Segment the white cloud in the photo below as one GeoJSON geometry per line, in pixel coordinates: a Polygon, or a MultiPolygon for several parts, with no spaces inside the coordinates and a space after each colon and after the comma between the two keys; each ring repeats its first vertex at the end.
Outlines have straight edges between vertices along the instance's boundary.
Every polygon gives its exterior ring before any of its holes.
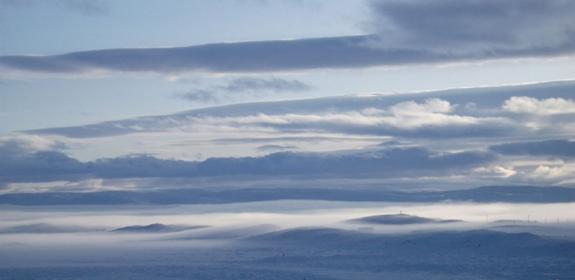
{"type": "Polygon", "coordinates": [[[436,98],[427,99],[424,103],[418,103],[413,101],[403,102],[396,104],[389,109],[396,115],[405,114],[413,115],[431,113],[448,113],[452,111],[453,107],[449,101],[444,100],[436,98]]]}
{"type": "MultiPolygon", "coordinates": [[[[507,125],[512,125],[508,119],[493,117],[478,117],[450,114],[454,107],[449,101],[433,98],[419,103],[414,101],[401,102],[383,109],[379,108],[369,108],[340,112],[327,112],[300,114],[291,113],[280,115],[265,114],[261,113],[253,115],[238,117],[199,117],[192,119],[192,122],[204,125],[237,127],[250,126],[267,126],[282,130],[314,130],[349,133],[386,135],[419,134],[421,129],[438,129],[434,133],[442,133],[441,129],[445,129],[446,135],[452,135],[453,130],[464,130],[471,127],[476,128],[480,127],[492,129],[507,125]]],[[[421,132],[421,137],[426,137],[425,132],[421,132]]],[[[482,129],[476,129],[475,133],[482,129]]]]}
{"type": "Polygon", "coordinates": [[[493,166],[481,167],[480,167],[473,170],[474,172],[483,177],[508,178],[511,177],[517,174],[517,172],[511,167],[506,167],[498,165],[493,166]]]}
{"type": "Polygon", "coordinates": [[[10,134],[6,135],[0,136],[0,158],[9,158],[13,156],[18,156],[32,153],[40,151],[56,150],[60,150],[66,148],[66,144],[62,142],[55,140],[51,138],[35,135],[21,134],[10,134]]]}
{"type": "Polygon", "coordinates": [[[575,165],[571,164],[562,164],[560,165],[539,165],[530,175],[530,177],[535,179],[552,180],[556,180],[558,181],[575,178],[575,165]]]}
{"type": "Polygon", "coordinates": [[[505,111],[516,113],[521,113],[541,115],[547,115],[560,114],[575,113],[575,103],[572,99],[556,98],[539,99],[525,96],[514,96],[504,102],[503,107],[505,111]]]}

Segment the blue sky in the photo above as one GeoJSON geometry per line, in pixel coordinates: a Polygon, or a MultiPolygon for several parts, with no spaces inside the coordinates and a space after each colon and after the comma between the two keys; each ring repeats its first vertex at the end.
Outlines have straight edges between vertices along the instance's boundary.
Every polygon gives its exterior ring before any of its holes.
{"type": "Polygon", "coordinates": [[[64,184],[82,187],[84,182],[95,179],[128,181],[145,178],[196,180],[198,176],[226,180],[228,176],[263,177],[277,176],[318,177],[336,173],[353,178],[362,175],[387,182],[411,184],[456,185],[469,178],[470,184],[547,184],[572,185],[575,168],[569,151],[573,145],[575,49],[574,3],[559,0],[547,1],[396,1],[390,0],[340,1],[309,0],[171,1],[0,0],[0,149],[4,154],[5,174],[0,174],[0,183],[9,191],[28,190],[20,183],[33,182],[41,190],[64,184]],[[504,144],[545,148],[551,143],[560,143],[560,151],[533,153],[507,153],[495,147],[504,144]],[[145,169],[149,164],[163,166],[153,177],[132,170],[134,165],[145,169]],[[109,173],[112,167],[126,172],[109,173]],[[305,164],[325,166],[317,170],[305,164]]]}
{"type": "MultiPolygon", "coordinates": [[[[369,1],[322,1],[318,0],[296,1],[170,1],[168,5],[163,1],[76,1],[72,0],[38,1],[34,0],[20,1],[2,0],[2,39],[0,55],[52,55],[70,52],[102,49],[125,48],[179,47],[210,43],[256,41],[359,35],[373,32],[373,16],[369,1]]],[[[215,76],[202,73],[182,73],[167,75],[133,73],[115,73],[111,75],[93,75],[56,77],[33,77],[5,73],[0,86],[2,102],[1,113],[4,118],[18,118],[19,123],[1,122],[0,131],[4,132],[51,126],[75,125],[119,118],[168,113],[205,106],[173,97],[190,90],[194,86],[176,81],[181,75],[187,81],[216,83],[228,77],[220,75],[215,76]]],[[[296,77],[314,85],[314,89],[302,95],[269,95],[236,100],[234,102],[367,93],[405,92],[448,88],[511,84],[571,79],[575,64],[571,58],[562,57],[539,60],[505,61],[386,67],[370,67],[366,69],[328,69],[284,72],[270,74],[276,76],[296,77]]]]}
{"type": "Polygon", "coordinates": [[[2,1],[3,9],[3,32],[7,39],[2,46],[2,54],[55,54],[73,51],[112,48],[181,46],[228,41],[253,41],[271,39],[299,38],[356,34],[361,32],[361,23],[355,19],[365,17],[366,10],[361,1],[261,1],[257,0],[237,1],[228,0],[213,2],[194,0],[190,1],[172,0],[168,2],[154,0],[145,2],[134,0],[110,1],[101,0],[91,1],[60,0],[52,1],[40,1],[34,0],[16,1],[2,1]]]}

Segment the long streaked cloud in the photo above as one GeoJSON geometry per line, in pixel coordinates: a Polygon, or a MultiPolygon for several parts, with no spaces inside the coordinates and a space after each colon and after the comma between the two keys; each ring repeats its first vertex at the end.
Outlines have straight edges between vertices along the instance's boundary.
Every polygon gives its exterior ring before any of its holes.
{"type": "Polygon", "coordinates": [[[52,73],[83,73],[95,71],[144,71],[166,73],[193,71],[210,72],[261,72],[335,68],[353,68],[420,63],[430,63],[524,57],[543,57],[574,54],[575,50],[575,25],[571,19],[575,9],[575,4],[569,1],[558,0],[542,1],[529,0],[495,1],[457,1],[453,0],[429,1],[412,0],[408,1],[375,1],[371,6],[374,15],[370,32],[364,35],[306,39],[207,44],[187,47],[157,48],[110,49],[78,52],[52,56],[0,56],[0,67],[7,71],[13,70],[52,73]]]}
{"type": "MultiPolygon", "coordinates": [[[[549,136],[563,134],[572,132],[573,115],[569,114],[542,115],[538,112],[523,113],[519,114],[510,109],[511,104],[517,105],[515,101],[525,99],[535,103],[572,104],[573,100],[569,98],[575,86],[572,82],[561,82],[519,86],[453,90],[411,94],[360,96],[354,96],[240,104],[193,110],[176,114],[128,119],[74,127],[51,128],[32,131],[29,133],[57,135],[79,138],[106,137],[110,136],[144,132],[181,131],[222,128],[226,127],[236,131],[257,128],[273,129],[279,132],[323,132],[340,133],[348,135],[366,135],[425,138],[482,137],[512,136],[519,137],[538,132],[545,133],[549,136]]],[[[536,107],[539,110],[547,109],[559,112],[568,112],[569,106],[555,107],[536,107]]]]}
{"type": "MultiPolygon", "coordinates": [[[[10,70],[16,70],[49,73],[83,73],[95,71],[126,71],[175,72],[196,71],[226,73],[235,72],[245,73],[254,72],[285,71],[330,68],[353,68],[374,66],[432,62],[451,61],[465,58],[425,51],[396,49],[392,50],[382,50],[368,46],[374,40],[374,36],[350,36],[340,37],[232,43],[211,44],[187,47],[162,48],[114,49],[69,53],[56,56],[0,56],[0,67],[10,70]]],[[[528,53],[531,55],[549,55],[557,50],[543,49],[528,53]]],[[[505,56],[502,52],[489,55],[493,58],[505,56]]]]}
{"type": "Polygon", "coordinates": [[[512,133],[520,128],[506,119],[491,117],[475,117],[451,114],[452,106],[448,101],[437,99],[428,99],[421,103],[411,101],[399,103],[384,109],[373,108],[369,107],[360,111],[308,114],[296,114],[275,115],[259,114],[242,117],[219,117],[215,118],[203,117],[192,121],[203,125],[237,127],[256,126],[272,128],[281,131],[314,131],[333,132],[349,134],[376,135],[425,138],[476,137],[500,135],[512,133]]]}
{"type": "Polygon", "coordinates": [[[367,107],[349,111],[335,112],[329,111],[329,107],[315,113],[302,113],[297,111],[283,114],[264,113],[255,111],[245,115],[234,115],[230,112],[227,116],[212,115],[204,113],[185,115],[180,114],[169,116],[145,118],[123,121],[105,123],[82,127],[57,128],[33,131],[33,133],[62,135],[72,137],[93,137],[152,131],[164,131],[174,129],[202,129],[216,128],[245,129],[251,127],[269,128],[277,131],[316,132],[339,133],[348,134],[428,138],[475,137],[482,137],[511,134],[526,128],[502,117],[482,117],[456,114],[452,112],[454,105],[447,101],[440,99],[433,98],[417,102],[411,101],[401,102],[384,108],[367,107]]]}

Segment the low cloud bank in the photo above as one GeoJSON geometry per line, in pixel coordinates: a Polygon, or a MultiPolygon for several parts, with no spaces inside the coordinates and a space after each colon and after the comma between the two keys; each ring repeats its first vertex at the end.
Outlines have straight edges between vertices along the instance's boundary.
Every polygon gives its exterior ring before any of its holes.
{"type": "Polygon", "coordinates": [[[74,180],[88,178],[175,177],[248,176],[301,176],[386,177],[415,176],[448,174],[491,162],[496,158],[491,153],[472,151],[449,153],[441,153],[418,147],[376,149],[326,153],[308,153],[280,152],[260,157],[226,158],[211,158],[201,162],[161,159],[146,155],[141,155],[103,159],[87,162],[81,162],[58,151],[50,150],[40,150],[12,149],[10,153],[4,153],[0,158],[0,179],[5,182],[26,182],[60,180],[74,180]]]}

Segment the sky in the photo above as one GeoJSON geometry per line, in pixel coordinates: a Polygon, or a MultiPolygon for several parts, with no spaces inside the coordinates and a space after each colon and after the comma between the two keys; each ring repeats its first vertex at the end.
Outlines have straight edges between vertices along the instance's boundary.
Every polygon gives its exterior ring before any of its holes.
{"type": "Polygon", "coordinates": [[[563,0],[456,1],[338,0],[226,0],[220,1],[0,0],[0,192],[139,190],[169,184],[181,187],[243,185],[274,183],[341,188],[330,180],[356,182],[358,186],[453,189],[489,185],[549,185],[570,187],[575,185],[575,21],[575,2],[563,0]]]}

